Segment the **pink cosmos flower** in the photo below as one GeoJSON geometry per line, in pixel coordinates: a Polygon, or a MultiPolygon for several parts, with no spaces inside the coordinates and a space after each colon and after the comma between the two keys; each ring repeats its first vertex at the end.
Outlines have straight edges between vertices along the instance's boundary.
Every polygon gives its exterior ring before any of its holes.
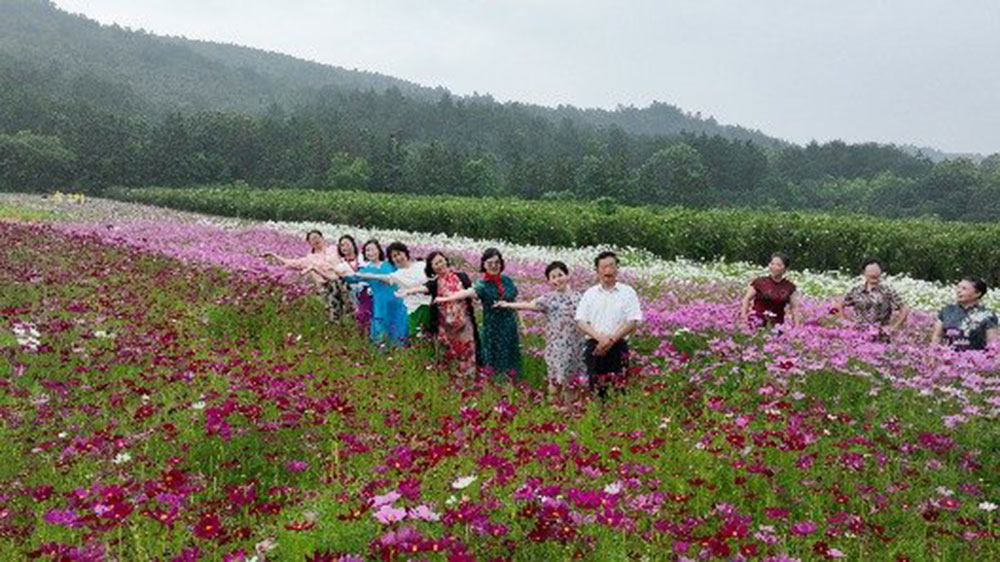
{"type": "Polygon", "coordinates": [[[390,505],[382,505],[377,511],[373,513],[373,517],[381,524],[387,525],[396,523],[406,518],[407,512],[404,508],[395,508],[390,505]]]}
{"type": "Polygon", "coordinates": [[[818,530],[817,524],[811,521],[803,521],[795,523],[791,526],[790,531],[792,534],[801,536],[810,535],[818,530]]]}

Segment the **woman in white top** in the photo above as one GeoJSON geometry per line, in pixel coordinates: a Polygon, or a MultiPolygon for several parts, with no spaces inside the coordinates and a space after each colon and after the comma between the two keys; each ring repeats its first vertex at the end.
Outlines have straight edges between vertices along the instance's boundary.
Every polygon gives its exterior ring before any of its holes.
{"type": "Polygon", "coordinates": [[[390,261],[397,270],[390,274],[379,274],[363,273],[356,276],[365,279],[382,281],[396,286],[405,304],[408,316],[408,332],[413,342],[415,337],[419,337],[428,333],[429,328],[431,296],[424,294],[405,291],[414,287],[423,287],[428,280],[426,275],[424,262],[412,261],[410,251],[406,245],[398,241],[387,245],[386,252],[390,261]]]}

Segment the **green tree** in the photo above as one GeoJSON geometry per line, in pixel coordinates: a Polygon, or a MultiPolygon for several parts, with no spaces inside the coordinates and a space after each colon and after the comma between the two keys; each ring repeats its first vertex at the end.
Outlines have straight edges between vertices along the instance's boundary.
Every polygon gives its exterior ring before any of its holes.
{"type": "Polygon", "coordinates": [[[634,201],[638,203],[673,204],[688,206],[695,206],[704,202],[708,175],[699,153],[688,144],[681,142],[672,145],[653,154],[639,170],[635,184],[634,201]]]}
{"type": "Polygon", "coordinates": [[[367,187],[372,177],[372,170],[366,159],[362,157],[354,157],[342,151],[334,154],[330,160],[330,164],[327,170],[325,185],[333,189],[343,190],[350,189],[363,189],[367,187]]]}
{"type": "Polygon", "coordinates": [[[47,135],[39,135],[24,130],[11,135],[0,134],[0,189],[7,191],[42,191],[65,189],[71,185],[74,177],[75,156],[58,137],[47,135]]]}

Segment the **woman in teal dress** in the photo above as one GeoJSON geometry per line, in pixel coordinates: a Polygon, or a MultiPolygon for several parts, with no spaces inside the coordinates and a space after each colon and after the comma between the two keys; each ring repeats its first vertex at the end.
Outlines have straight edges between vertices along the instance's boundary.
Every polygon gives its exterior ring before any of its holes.
{"type": "Polygon", "coordinates": [[[400,347],[406,344],[408,328],[408,320],[405,305],[401,299],[395,295],[396,286],[385,281],[385,277],[395,272],[397,268],[390,262],[385,260],[385,254],[379,242],[373,239],[366,242],[361,249],[368,263],[359,268],[357,274],[344,278],[347,283],[357,283],[363,279],[367,280],[372,297],[372,314],[370,326],[370,339],[378,346],[388,345],[392,347],[400,347]]]}
{"type": "Polygon", "coordinates": [[[500,251],[495,248],[487,248],[481,258],[481,270],[484,274],[483,279],[477,282],[469,289],[436,301],[445,302],[476,296],[483,305],[483,326],[481,332],[482,360],[484,368],[492,375],[498,378],[509,376],[516,381],[521,376],[521,351],[520,347],[518,317],[514,310],[496,307],[497,302],[515,302],[518,293],[517,288],[509,277],[502,274],[504,270],[504,262],[500,251]]]}

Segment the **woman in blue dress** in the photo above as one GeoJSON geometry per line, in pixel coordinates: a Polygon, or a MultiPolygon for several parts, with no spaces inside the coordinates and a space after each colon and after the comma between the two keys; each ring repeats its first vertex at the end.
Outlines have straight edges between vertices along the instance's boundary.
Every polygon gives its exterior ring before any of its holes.
{"type": "Polygon", "coordinates": [[[357,274],[346,278],[347,282],[356,283],[363,279],[367,280],[372,300],[372,310],[370,328],[370,335],[372,342],[379,346],[386,345],[400,347],[406,344],[408,328],[408,316],[404,301],[394,294],[398,287],[381,279],[397,271],[391,262],[386,260],[384,251],[377,240],[372,239],[363,244],[362,252],[367,262],[359,268],[357,274]]]}

